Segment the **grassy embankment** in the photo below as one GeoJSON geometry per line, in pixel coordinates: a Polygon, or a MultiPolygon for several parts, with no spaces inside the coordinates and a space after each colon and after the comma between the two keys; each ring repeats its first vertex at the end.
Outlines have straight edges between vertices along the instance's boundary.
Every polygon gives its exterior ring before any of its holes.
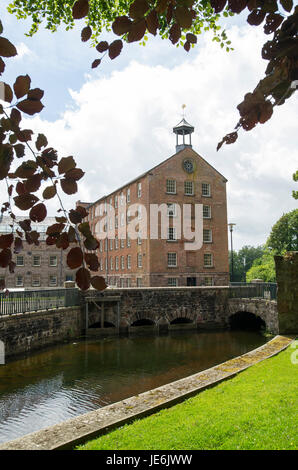
{"type": "Polygon", "coordinates": [[[270,449],[277,450],[298,448],[298,364],[291,363],[291,355],[295,350],[290,347],[278,355],[253,366],[235,377],[201,393],[169,409],[163,410],[153,415],[124,426],[108,434],[77,448],[79,449],[94,450],[100,449],[155,450],[228,449],[270,449]]]}

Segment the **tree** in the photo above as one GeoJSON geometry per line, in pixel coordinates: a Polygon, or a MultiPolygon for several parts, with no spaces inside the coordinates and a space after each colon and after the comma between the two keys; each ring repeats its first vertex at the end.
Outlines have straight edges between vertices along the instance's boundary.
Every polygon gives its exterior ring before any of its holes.
{"type": "MultiPolygon", "coordinates": [[[[121,37],[109,43],[103,40],[96,45],[98,53],[105,54],[91,63],[93,68],[99,66],[104,55],[108,55],[112,59],[116,58],[121,52],[124,42],[146,41],[148,33],[154,35],[158,34],[163,38],[169,39],[175,46],[181,43],[187,52],[197,43],[197,36],[205,29],[211,29],[217,34],[219,14],[226,16],[248,10],[247,22],[254,27],[264,24],[264,31],[266,35],[274,34],[272,39],[263,44],[262,58],[269,61],[264,78],[260,80],[253,92],[245,95],[243,102],[237,106],[240,116],[234,131],[226,135],[217,146],[218,151],[223,144],[232,144],[237,140],[239,129],[251,130],[259,123],[264,123],[271,118],[275,106],[282,105],[295,91],[298,78],[298,6],[294,7],[293,0],[146,0],[124,0],[117,2],[98,0],[68,0],[64,2],[33,0],[14,0],[8,10],[16,14],[19,19],[31,15],[33,22],[30,34],[35,32],[44,17],[47,21],[47,27],[54,31],[61,22],[67,23],[67,28],[72,28],[74,20],[86,18],[86,25],[82,31],[82,41],[95,40],[103,28],[113,31],[115,35],[121,37]]],[[[221,35],[213,38],[230,49],[224,30],[221,35]]]]}
{"type": "MultiPolygon", "coordinates": [[[[233,280],[236,282],[246,282],[246,274],[248,270],[252,267],[254,261],[262,256],[264,252],[264,247],[262,246],[255,247],[251,246],[244,246],[237,252],[233,252],[233,280]]],[[[229,252],[229,257],[230,271],[231,273],[231,252],[229,252]]]]}
{"type": "Polygon", "coordinates": [[[276,277],[274,257],[272,253],[267,250],[262,256],[261,258],[256,259],[253,263],[252,267],[247,271],[246,278],[247,282],[250,282],[255,279],[261,279],[265,282],[276,282],[276,277]]]}
{"type": "Polygon", "coordinates": [[[298,251],[298,208],[292,211],[283,215],[276,223],[272,228],[270,235],[266,243],[267,247],[275,253],[273,254],[282,254],[287,251],[298,251]]]}
{"type": "MultiPolygon", "coordinates": [[[[293,175],[293,181],[298,182],[298,169],[293,175]]],[[[294,199],[298,199],[298,192],[297,190],[293,190],[292,193],[292,195],[294,199]]]]}

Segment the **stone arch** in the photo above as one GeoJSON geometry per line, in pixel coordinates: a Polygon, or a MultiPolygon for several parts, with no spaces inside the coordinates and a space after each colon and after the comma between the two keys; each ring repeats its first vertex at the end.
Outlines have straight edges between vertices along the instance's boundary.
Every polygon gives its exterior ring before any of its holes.
{"type": "Polygon", "coordinates": [[[230,317],[235,314],[239,312],[246,312],[252,314],[260,319],[266,325],[263,325],[268,331],[274,334],[278,334],[278,318],[277,305],[275,301],[270,301],[265,299],[257,298],[253,299],[245,298],[242,299],[232,298],[228,300],[228,305],[226,318],[227,322],[227,326],[230,326],[230,317]]]}
{"type": "MultiPolygon", "coordinates": [[[[104,326],[105,328],[116,327],[118,322],[117,313],[116,308],[117,310],[117,306],[116,304],[114,305],[109,305],[109,306],[105,308],[104,315],[104,326]]],[[[101,328],[101,308],[97,308],[94,306],[91,307],[89,311],[88,322],[88,328],[101,328]]]]}
{"type": "Polygon", "coordinates": [[[129,325],[132,326],[141,326],[152,325],[156,325],[156,321],[153,315],[149,313],[145,312],[147,313],[137,312],[139,313],[132,314],[129,319],[129,325]]]}
{"type": "Polygon", "coordinates": [[[135,321],[131,324],[131,327],[138,326],[154,326],[155,324],[153,320],[147,318],[143,318],[135,321]]]}
{"type": "Polygon", "coordinates": [[[186,323],[194,323],[197,318],[197,314],[196,310],[188,307],[182,306],[180,307],[175,309],[175,310],[168,312],[167,318],[168,317],[169,324],[186,323]]]}
{"type": "Polygon", "coordinates": [[[229,321],[229,327],[234,330],[245,330],[258,331],[266,329],[266,323],[260,316],[250,312],[244,311],[238,311],[229,316],[228,323],[229,321]]]}

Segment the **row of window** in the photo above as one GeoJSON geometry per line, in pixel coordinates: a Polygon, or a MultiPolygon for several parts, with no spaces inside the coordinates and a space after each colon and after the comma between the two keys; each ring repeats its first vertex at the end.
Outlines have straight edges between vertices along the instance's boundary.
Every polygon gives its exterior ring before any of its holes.
{"type": "MultiPolygon", "coordinates": [[[[106,272],[109,268],[110,271],[116,270],[117,272],[119,269],[123,270],[132,268],[131,255],[127,255],[125,264],[125,257],[123,256],[110,257],[108,262],[108,258],[100,259],[100,270],[103,271],[105,266],[106,272]]],[[[176,252],[167,252],[167,267],[178,267],[178,256],[176,252]]],[[[213,267],[213,255],[210,253],[204,253],[204,267],[213,267]]],[[[142,269],[143,265],[143,254],[138,252],[137,259],[137,267],[142,269]]]]}
{"type": "MultiPolygon", "coordinates": [[[[166,193],[169,194],[177,194],[177,184],[176,180],[172,179],[167,179],[166,182],[166,193]]],[[[192,181],[185,181],[184,184],[184,194],[187,195],[193,196],[195,194],[194,189],[194,182],[192,181]]],[[[211,187],[210,183],[205,183],[205,182],[201,184],[201,196],[207,197],[211,197],[211,187]]]]}
{"type": "MultiPolygon", "coordinates": [[[[41,256],[39,255],[33,255],[32,260],[32,266],[37,266],[35,267],[41,266],[41,256]]],[[[52,254],[49,258],[49,266],[54,267],[56,267],[58,262],[57,256],[53,255],[52,254]]],[[[19,254],[16,258],[16,265],[19,266],[24,266],[25,264],[24,260],[24,256],[20,255],[19,254]]]]}
{"type": "MultiPolygon", "coordinates": [[[[117,278],[109,277],[108,282],[108,284],[115,287],[119,287],[123,288],[128,287],[132,287],[132,285],[131,278],[117,278]]],[[[169,287],[176,287],[180,284],[178,278],[174,277],[170,277],[167,279],[167,283],[169,287]]],[[[210,286],[214,285],[213,278],[210,276],[205,276],[201,281],[201,285],[210,286]]],[[[138,287],[142,287],[142,278],[136,278],[136,286],[138,287]]]]}
{"type": "MultiPolygon", "coordinates": [[[[40,276],[35,276],[34,274],[31,279],[31,286],[34,287],[40,287],[41,285],[41,280],[40,276]]],[[[48,279],[48,284],[50,287],[54,287],[58,285],[58,279],[56,275],[50,275],[48,279]]],[[[16,287],[23,287],[24,285],[24,276],[20,275],[17,275],[15,279],[15,283],[16,287]]]]}

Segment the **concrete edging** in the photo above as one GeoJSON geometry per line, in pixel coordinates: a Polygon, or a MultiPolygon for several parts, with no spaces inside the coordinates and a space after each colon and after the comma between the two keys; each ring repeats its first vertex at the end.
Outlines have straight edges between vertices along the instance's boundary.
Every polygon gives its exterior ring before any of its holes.
{"type": "Polygon", "coordinates": [[[253,365],[275,355],[286,348],[295,338],[295,336],[282,336],[278,335],[261,347],[206,370],[176,381],[118,402],[98,409],[22,437],[0,445],[0,450],[49,450],[70,449],[79,444],[108,432],[115,428],[178,403],[190,397],[207,388],[235,375],[253,365]]]}

